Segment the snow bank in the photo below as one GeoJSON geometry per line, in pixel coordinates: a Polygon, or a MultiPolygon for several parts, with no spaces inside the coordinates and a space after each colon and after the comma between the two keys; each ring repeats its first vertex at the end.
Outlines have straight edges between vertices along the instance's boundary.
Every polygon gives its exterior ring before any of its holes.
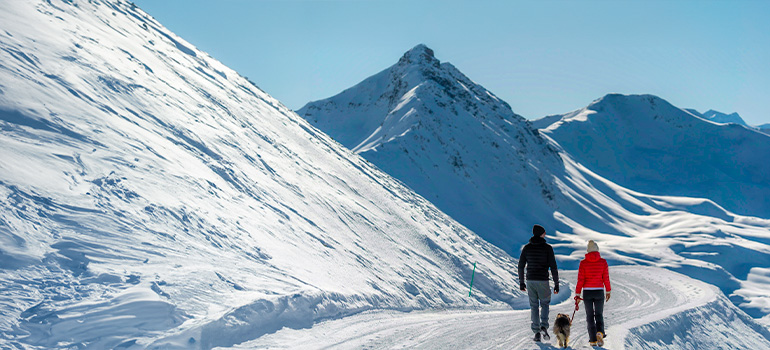
{"type": "Polygon", "coordinates": [[[718,299],[698,308],[690,309],[661,320],[644,325],[630,330],[625,338],[625,348],[632,349],[727,349],[757,349],[770,347],[770,330],[758,324],[749,316],[734,307],[732,303],[721,294],[718,299]]]}

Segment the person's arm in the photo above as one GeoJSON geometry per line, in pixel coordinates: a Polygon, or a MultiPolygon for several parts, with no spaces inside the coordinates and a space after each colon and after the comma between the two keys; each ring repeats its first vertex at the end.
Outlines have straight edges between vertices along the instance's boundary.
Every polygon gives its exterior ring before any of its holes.
{"type": "Polygon", "coordinates": [[[559,290],[559,282],[558,269],[553,248],[549,246],[548,257],[549,267],[550,267],[554,283],[554,290],[555,294],[558,294],[559,290]]]}
{"type": "Polygon", "coordinates": [[[582,261],[580,262],[578,273],[578,280],[576,286],[576,295],[580,295],[582,291],[584,283],[584,277],[585,279],[584,272],[584,266],[582,261]]]}
{"type": "Polygon", "coordinates": [[[520,290],[525,291],[526,291],[525,276],[524,272],[526,263],[527,263],[526,257],[526,253],[527,246],[525,245],[520,255],[518,266],[518,272],[520,283],[520,290]]]}
{"type": "Polygon", "coordinates": [[[608,269],[608,265],[605,260],[605,264],[602,279],[603,277],[603,284],[604,282],[606,292],[605,301],[609,301],[609,300],[611,296],[611,287],[609,277],[608,269]]]}

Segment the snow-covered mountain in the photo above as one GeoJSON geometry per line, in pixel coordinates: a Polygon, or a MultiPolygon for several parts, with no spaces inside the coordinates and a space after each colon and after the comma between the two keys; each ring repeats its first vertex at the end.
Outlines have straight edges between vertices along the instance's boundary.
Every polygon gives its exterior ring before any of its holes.
{"type": "Polygon", "coordinates": [[[610,94],[594,102],[585,108],[567,114],[540,130],[555,140],[578,161],[602,176],[624,187],[650,194],[707,198],[735,213],[770,218],[770,164],[766,160],[770,155],[770,137],[735,124],[714,124],[702,120],[656,96],[610,94]]]}
{"type": "Polygon", "coordinates": [[[759,130],[760,131],[767,134],[770,134],[770,123],[765,124],[759,125],[757,127],[759,130]]]}
{"type": "Polygon", "coordinates": [[[506,249],[519,245],[531,235],[529,229],[533,222],[551,223],[554,203],[552,196],[556,189],[547,170],[560,166],[561,160],[557,153],[526,120],[512,111],[509,105],[464,75],[450,63],[440,62],[426,45],[418,45],[403,55],[396,64],[331,98],[309,103],[297,112],[312,124],[401,181],[432,202],[439,208],[487,240],[506,249]]]}
{"type": "Polygon", "coordinates": [[[684,109],[687,111],[695,115],[713,122],[723,124],[732,123],[749,127],[747,123],[742,119],[738,113],[727,114],[711,109],[704,113],[700,113],[696,110],[692,109],[684,109]]]}
{"type": "Polygon", "coordinates": [[[340,317],[369,309],[411,310],[438,307],[501,307],[516,303],[519,294],[513,259],[454,221],[400,183],[330,139],[241,76],[178,37],[127,1],[7,1],[0,4],[0,306],[0,348],[209,348],[236,344],[285,327],[304,328],[321,319],[340,317]],[[471,297],[468,288],[475,261],[475,278],[471,297]]]}
{"type": "Polygon", "coordinates": [[[700,113],[696,110],[692,109],[684,109],[692,114],[707,120],[717,123],[725,124],[726,123],[731,123],[735,124],[742,125],[750,129],[759,131],[766,134],[770,134],[770,123],[753,126],[748,125],[739,115],[738,113],[727,114],[713,110],[710,110],[704,113],[700,113]]]}
{"type": "MultiPolygon", "coordinates": [[[[616,230],[616,237],[603,237],[618,249],[615,253],[634,261],[652,262],[718,286],[734,302],[752,315],[770,325],[770,299],[764,298],[759,290],[770,287],[766,266],[770,266],[769,222],[766,218],[770,212],[770,170],[763,160],[770,156],[770,138],[737,124],[716,124],[694,116],[655,96],[610,94],[577,111],[563,115],[559,118],[547,117],[532,123],[544,127],[541,132],[555,140],[576,163],[595,179],[592,184],[605,183],[596,189],[611,197],[637,198],[638,210],[627,202],[623,206],[627,212],[602,209],[616,230]]],[[[572,217],[576,232],[584,230],[581,217],[572,217]]],[[[601,239],[601,234],[579,235],[601,239]]]]}
{"type": "MultiPolygon", "coordinates": [[[[0,293],[0,348],[43,349],[57,348],[174,349],[229,347],[280,330],[301,332],[315,323],[374,309],[390,312],[437,308],[493,308],[522,306],[512,259],[443,213],[401,183],[339,145],[238,74],[181,39],[127,1],[44,0],[0,3],[0,293]],[[467,296],[473,262],[477,262],[472,296],[467,296]]],[[[522,206],[552,219],[562,263],[575,262],[588,237],[601,241],[603,254],[615,262],[658,264],[712,281],[758,311],[770,307],[766,293],[769,282],[766,266],[769,221],[730,214],[707,200],[644,195],[618,186],[588,170],[509,111],[489,115],[486,111],[471,116],[499,137],[485,136],[488,147],[515,148],[524,155],[505,159],[521,171],[522,206]],[[739,250],[739,258],[711,253],[739,250]]],[[[654,277],[630,270],[622,277],[633,286],[670,288],[667,295],[647,290],[637,299],[627,298],[619,309],[616,339],[640,346],[669,344],[669,338],[640,323],[655,320],[680,331],[705,330],[702,334],[739,336],[738,342],[767,336],[715,291],[708,299],[687,278],[654,277]],[[678,316],[719,312],[715,323],[697,327],[678,316]],[[645,313],[641,322],[630,310],[640,305],[663,308],[680,303],[676,309],[645,313]]],[[[500,312],[488,312],[465,331],[472,335],[487,328],[489,314],[500,319],[500,312]]],[[[482,88],[466,82],[472,100],[484,100],[482,88]]],[[[507,106],[490,94],[480,109],[507,106]]],[[[441,316],[436,311],[410,314],[421,322],[441,316]]],[[[452,101],[458,116],[474,110],[452,101]]],[[[378,336],[365,326],[357,340],[378,336]]],[[[530,221],[510,230],[527,235],[530,221]]],[[[516,328],[526,318],[522,311],[514,311],[516,328]]],[[[422,326],[408,330],[413,335],[433,329],[422,326]]],[[[493,177],[473,180],[481,188],[493,177]]],[[[393,145],[370,143],[377,151],[393,145]]],[[[455,85],[445,93],[463,94],[455,85]]],[[[637,288],[627,288],[629,295],[639,294],[637,288]]],[[[683,339],[671,340],[682,349],[683,339]]],[[[462,145],[452,149],[462,156],[462,145]]],[[[480,131],[467,122],[468,131],[480,131]]]]}
{"type": "Polygon", "coordinates": [[[745,121],[741,118],[739,114],[737,113],[726,114],[718,111],[713,110],[709,110],[701,115],[704,117],[704,118],[717,123],[732,123],[741,125],[748,126],[745,121]]]}
{"type": "MultiPolygon", "coordinates": [[[[513,113],[506,104],[448,64],[439,62],[425,46],[419,45],[405,54],[397,64],[328,99],[310,103],[298,111],[300,115],[435,203],[438,207],[486,239],[515,254],[525,242],[532,222],[542,222],[550,232],[558,254],[560,267],[574,268],[584,253],[587,239],[594,239],[604,247],[604,255],[614,264],[646,264],[666,267],[716,285],[737,304],[758,318],[770,314],[770,300],[757,294],[758,282],[768,287],[762,267],[770,265],[770,220],[734,214],[704,196],[681,197],[658,191],[645,193],[620,181],[612,182],[589,162],[582,163],[579,152],[573,155],[569,139],[565,146],[552,140],[550,131],[543,136],[531,127],[563,123],[564,116],[553,116],[529,124],[513,113]]],[[[631,144],[649,134],[674,132],[680,128],[666,124],[655,124],[653,128],[604,129],[631,144]]],[[[611,153],[614,147],[606,145],[595,155],[598,163],[629,155],[611,153]]],[[[721,127],[728,131],[735,127],[753,135],[740,134],[751,140],[760,135],[737,125],[721,127]]],[[[715,128],[720,126],[676,109],[688,118],[715,128]]],[[[654,169],[628,165],[629,175],[645,170],[654,174],[654,169]]],[[[591,138],[592,133],[570,136],[580,146],[580,137],[591,138]]],[[[636,116],[622,114],[616,125],[636,116]]],[[[758,183],[756,187],[766,192],[768,186],[758,183]]],[[[632,99],[636,97],[613,96],[608,98],[632,99]]],[[[644,109],[627,107],[644,115],[644,109]]],[[[696,148],[689,156],[701,156],[696,148]]],[[[654,158],[657,152],[645,156],[654,158]]]]}

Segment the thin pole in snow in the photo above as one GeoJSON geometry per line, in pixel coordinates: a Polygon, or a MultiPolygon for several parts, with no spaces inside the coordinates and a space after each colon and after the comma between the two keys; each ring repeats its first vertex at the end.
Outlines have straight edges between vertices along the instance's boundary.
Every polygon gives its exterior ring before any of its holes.
{"type": "Polygon", "coordinates": [[[475,272],[476,262],[474,262],[474,266],[472,274],[472,276],[470,284],[469,297],[471,297],[473,281],[475,274],[475,272]]]}

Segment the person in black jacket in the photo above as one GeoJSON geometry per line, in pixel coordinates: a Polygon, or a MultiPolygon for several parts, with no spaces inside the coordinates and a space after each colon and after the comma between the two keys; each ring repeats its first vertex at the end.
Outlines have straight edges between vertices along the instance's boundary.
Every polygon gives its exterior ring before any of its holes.
{"type": "Polygon", "coordinates": [[[550,339],[548,332],[549,307],[551,299],[548,268],[550,268],[554,283],[554,294],[559,294],[558,271],[554,253],[552,246],[546,243],[545,237],[546,233],[545,229],[539,225],[533,225],[533,236],[523,248],[519,259],[518,270],[520,282],[520,290],[528,292],[531,310],[531,328],[535,334],[534,341],[541,342],[541,335],[546,340],[550,339]],[[526,265],[526,279],[524,272],[526,265]]]}

